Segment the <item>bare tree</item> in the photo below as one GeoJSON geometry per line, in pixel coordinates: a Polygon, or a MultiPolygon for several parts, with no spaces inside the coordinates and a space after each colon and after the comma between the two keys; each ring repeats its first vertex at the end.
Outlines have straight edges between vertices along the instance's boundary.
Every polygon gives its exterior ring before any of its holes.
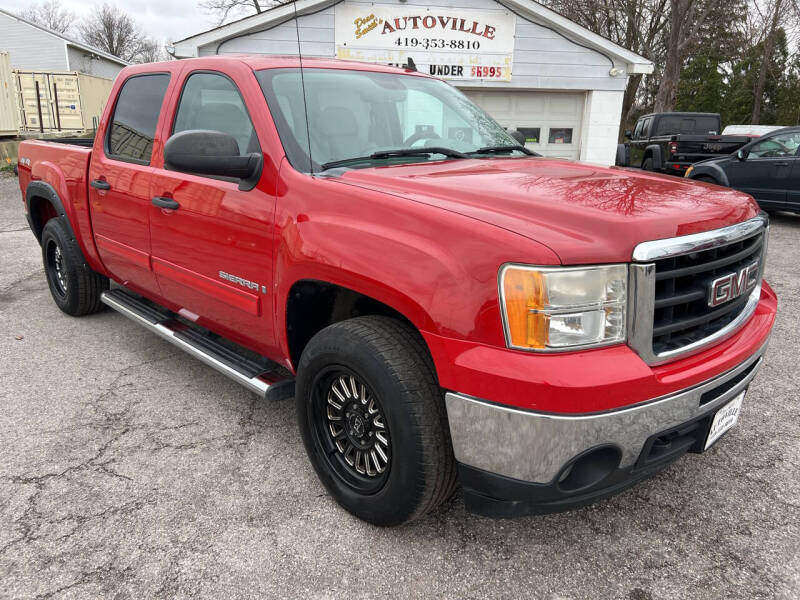
{"type": "MultiPolygon", "coordinates": [[[[574,21],[596,33],[659,64],[662,60],[663,46],[661,42],[668,19],[667,9],[669,0],[545,0],[545,4],[574,21]]],[[[624,96],[622,118],[620,131],[625,130],[627,122],[631,120],[643,78],[641,74],[629,75],[624,96]]]]}
{"type": "Polygon", "coordinates": [[[237,16],[246,16],[250,14],[258,14],[264,11],[279,5],[291,3],[294,0],[203,0],[199,3],[199,7],[208,13],[216,17],[218,24],[222,24],[227,21],[230,17],[237,16]]]}
{"type": "Polygon", "coordinates": [[[754,90],[753,107],[751,118],[751,124],[759,124],[761,115],[761,111],[766,83],[767,72],[772,58],[775,41],[781,21],[783,0],[773,0],[772,5],[767,13],[765,36],[763,40],[763,53],[754,90]]]}
{"type": "Polygon", "coordinates": [[[126,61],[133,62],[151,62],[152,57],[157,57],[160,50],[160,45],[145,35],[130,16],[119,8],[104,4],[94,14],[78,26],[82,38],[85,42],[126,61]]]}
{"type": "Polygon", "coordinates": [[[665,38],[665,47],[664,68],[655,101],[655,112],[671,111],[674,107],[679,80],[684,61],[688,53],[698,41],[698,35],[709,16],[720,4],[722,0],[670,0],[669,28],[665,38]]]}
{"type": "Polygon", "coordinates": [[[134,58],[134,62],[141,63],[148,63],[169,60],[169,57],[165,51],[164,44],[154,39],[145,39],[142,44],[142,48],[138,55],[134,58]]]}
{"type": "Polygon", "coordinates": [[[30,5],[18,13],[23,18],[29,21],[36,23],[56,32],[61,33],[66,33],[71,30],[76,18],[75,14],[61,7],[59,0],[47,0],[40,3],[30,5]]]}

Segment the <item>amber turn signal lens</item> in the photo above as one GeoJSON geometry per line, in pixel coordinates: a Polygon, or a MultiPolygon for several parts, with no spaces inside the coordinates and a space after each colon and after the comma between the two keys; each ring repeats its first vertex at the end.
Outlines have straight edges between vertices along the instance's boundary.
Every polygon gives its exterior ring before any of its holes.
{"type": "Polygon", "coordinates": [[[503,280],[503,286],[507,324],[511,345],[516,347],[541,348],[546,348],[549,326],[549,316],[539,311],[547,304],[546,291],[541,273],[525,269],[507,268],[504,273],[503,280]]]}

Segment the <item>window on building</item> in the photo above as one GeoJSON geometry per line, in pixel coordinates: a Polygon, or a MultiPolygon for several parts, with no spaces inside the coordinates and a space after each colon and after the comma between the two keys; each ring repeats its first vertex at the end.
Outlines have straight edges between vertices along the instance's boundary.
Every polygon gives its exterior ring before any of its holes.
{"type": "Polygon", "coordinates": [[[550,128],[548,142],[550,144],[571,144],[572,142],[573,128],[550,128]]]}

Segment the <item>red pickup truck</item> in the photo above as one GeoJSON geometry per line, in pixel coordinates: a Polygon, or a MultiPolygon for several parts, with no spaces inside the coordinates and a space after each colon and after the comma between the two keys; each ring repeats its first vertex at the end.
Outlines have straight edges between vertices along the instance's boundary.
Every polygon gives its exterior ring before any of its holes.
{"type": "Polygon", "coordinates": [[[91,314],[107,305],[266,398],[294,395],[301,439],[321,481],[342,507],[373,524],[398,524],[424,515],[448,498],[460,481],[467,509],[490,516],[513,516],[562,510],[623,490],[688,452],[703,452],[736,422],[746,389],[759,368],[776,313],[776,295],[762,279],[769,223],[750,196],[707,184],[534,156],[457,90],[439,80],[405,69],[338,61],[267,57],[214,57],[128,67],[119,74],[93,144],[26,141],[20,145],[19,175],[28,221],[42,248],[46,278],[55,303],[70,316],[91,314]]]}

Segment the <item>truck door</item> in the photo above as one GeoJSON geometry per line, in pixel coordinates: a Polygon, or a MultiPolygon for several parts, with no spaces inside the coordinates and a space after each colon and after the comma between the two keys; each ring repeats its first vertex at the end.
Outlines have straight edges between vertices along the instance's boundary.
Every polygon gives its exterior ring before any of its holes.
{"type": "Polygon", "coordinates": [[[89,196],[93,229],[99,254],[106,268],[125,285],[141,293],[159,296],[159,291],[155,277],[150,268],[150,232],[149,228],[151,161],[156,129],[170,77],[167,73],[132,75],[124,82],[118,94],[112,115],[105,127],[97,132],[103,143],[96,143],[91,159],[89,173],[89,196]]]}
{"type": "MultiPolygon", "coordinates": [[[[150,195],[155,203],[165,199],[176,202],[176,209],[163,208],[156,204],[150,205],[153,268],[164,297],[181,308],[184,316],[225,336],[256,349],[272,341],[272,244],[275,195],[258,189],[240,191],[237,181],[172,171],[163,168],[163,154],[153,176],[150,195]]],[[[204,70],[186,73],[182,77],[180,96],[174,99],[174,117],[161,133],[165,140],[174,133],[195,129],[216,130],[233,136],[238,143],[241,155],[262,150],[247,106],[240,91],[242,87],[226,74],[204,70]]]]}
{"type": "Polygon", "coordinates": [[[792,182],[793,167],[795,163],[797,147],[800,142],[800,133],[783,133],[761,140],[751,146],[744,161],[732,160],[726,170],[730,186],[750,194],[764,207],[778,209],[785,208],[792,182]]]}
{"type": "Polygon", "coordinates": [[[792,161],[792,168],[789,183],[786,204],[788,210],[800,211],[800,132],[794,134],[797,142],[798,140],[798,146],[792,161]]]}
{"type": "Polygon", "coordinates": [[[652,121],[652,117],[645,117],[638,121],[634,130],[630,145],[630,166],[637,167],[642,167],[644,151],[648,144],[649,138],[650,125],[652,121]]]}

